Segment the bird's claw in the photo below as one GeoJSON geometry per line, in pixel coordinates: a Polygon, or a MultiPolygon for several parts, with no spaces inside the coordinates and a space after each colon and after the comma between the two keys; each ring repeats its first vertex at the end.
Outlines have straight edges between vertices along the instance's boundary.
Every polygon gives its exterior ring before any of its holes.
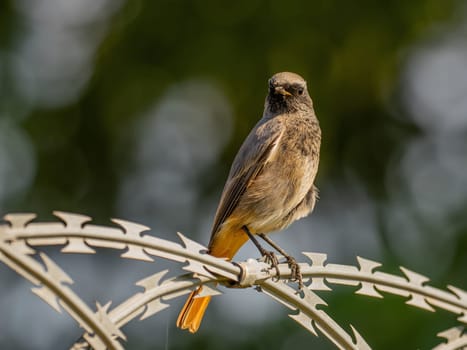
{"type": "Polygon", "coordinates": [[[291,257],[292,256],[288,256],[286,257],[289,268],[290,266],[291,272],[291,281],[297,281],[299,290],[302,290],[304,285],[302,276],[299,264],[296,262],[295,258],[291,257]]]}
{"type": "Polygon", "coordinates": [[[265,262],[271,265],[271,268],[274,268],[276,271],[276,275],[274,278],[274,280],[278,281],[280,279],[280,275],[279,266],[278,268],[279,262],[277,256],[272,251],[268,251],[264,250],[262,253],[263,257],[265,258],[265,262]]]}

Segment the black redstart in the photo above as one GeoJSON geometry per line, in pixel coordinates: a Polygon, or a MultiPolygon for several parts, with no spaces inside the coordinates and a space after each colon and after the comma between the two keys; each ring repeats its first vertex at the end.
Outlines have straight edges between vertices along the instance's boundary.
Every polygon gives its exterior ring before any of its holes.
{"type": "MultiPolygon", "coordinates": [[[[313,210],[318,194],[314,181],[318,170],[321,132],[304,79],[295,73],[283,72],[274,75],[269,81],[269,90],[265,103],[263,116],[250,133],[236,155],[223,191],[215,217],[208,249],[213,256],[231,259],[245,242],[250,238],[264,255],[275,265],[277,261],[272,253],[262,248],[254,237],[256,235],[262,238],[282,254],[286,258],[301,286],[301,275],[296,261],[264,235],[273,231],[284,229],[294,221],[306,216],[313,210]]],[[[210,296],[194,298],[200,293],[201,287],[190,294],[178,317],[177,326],[193,333],[197,331],[210,300],[210,296]]]]}

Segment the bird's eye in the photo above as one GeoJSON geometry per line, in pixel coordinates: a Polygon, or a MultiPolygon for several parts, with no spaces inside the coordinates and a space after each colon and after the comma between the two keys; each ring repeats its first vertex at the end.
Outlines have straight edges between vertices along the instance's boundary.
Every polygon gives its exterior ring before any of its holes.
{"type": "Polygon", "coordinates": [[[299,95],[303,95],[304,91],[304,89],[302,88],[298,88],[298,93],[299,95]]]}

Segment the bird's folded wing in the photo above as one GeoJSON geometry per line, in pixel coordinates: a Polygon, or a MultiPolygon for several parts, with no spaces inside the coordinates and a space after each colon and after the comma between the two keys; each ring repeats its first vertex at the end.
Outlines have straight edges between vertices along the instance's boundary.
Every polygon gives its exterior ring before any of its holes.
{"type": "Polygon", "coordinates": [[[214,236],[218,231],[223,222],[230,216],[237,206],[241,197],[252,182],[260,173],[271,154],[274,147],[278,142],[282,134],[282,128],[277,128],[266,135],[258,135],[255,128],[247,138],[238,153],[234,161],[227,181],[225,185],[215,217],[211,237],[211,242],[214,236]]]}

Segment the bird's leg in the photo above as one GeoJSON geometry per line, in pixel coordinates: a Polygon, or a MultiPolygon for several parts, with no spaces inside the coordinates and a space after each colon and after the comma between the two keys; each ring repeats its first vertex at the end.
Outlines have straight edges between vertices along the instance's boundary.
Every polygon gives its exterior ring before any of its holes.
{"type": "Polygon", "coordinates": [[[272,247],[286,258],[287,263],[291,270],[291,280],[293,281],[297,281],[299,289],[300,291],[303,287],[303,280],[301,272],[300,267],[296,261],[295,258],[286,253],[284,250],[263,233],[258,234],[259,238],[260,237],[272,247]]]}
{"type": "Polygon", "coordinates": [[[247,226],[243,226],[242,228],[248,236],[251,241],[252,241],[259,251],[261,255],[265,257],[267,263],[270,263],[272,267],[274,267],[276,270],[278,278],[279,278],[279,272],[278,263],[279,263],[276,255],[272,251],[268,251],[262,247],[260,243],[258,241],[249,230],[247,226]]]}

